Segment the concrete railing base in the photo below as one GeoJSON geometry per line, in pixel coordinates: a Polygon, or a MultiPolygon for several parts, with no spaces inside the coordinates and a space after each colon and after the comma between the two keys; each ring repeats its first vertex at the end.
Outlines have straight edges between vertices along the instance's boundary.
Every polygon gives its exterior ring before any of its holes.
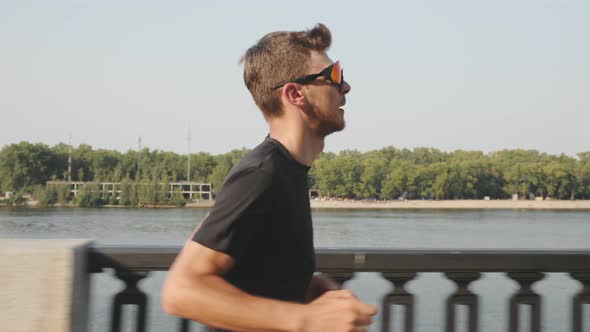
{"type": "Polygon", "coordinates": [[[89,275],[87,271],[87,249],[91,241],[87,240],[58,239],[54,240],[22,239],[20,240],[0,240],[0,321],[2,325],[2,331],[21,332],[35,332],[39,331],[54,332],[83,332],[87,330],[89,295],[89,275]]]}

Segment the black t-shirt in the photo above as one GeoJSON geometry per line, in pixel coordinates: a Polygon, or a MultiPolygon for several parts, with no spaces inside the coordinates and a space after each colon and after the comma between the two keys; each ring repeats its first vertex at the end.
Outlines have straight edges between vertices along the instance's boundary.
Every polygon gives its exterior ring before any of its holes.
{"type": "Polygon", "coordinates": [[[315,260],[312,225],[309,201],[307,179],[309,167],[296,161],[277,140],[267,137],[262,143],[244,157],[229,173],[216,198],[215,204],[195,235],[193,240],[207,247],[230,255],[236,261],[234,266],[223,278],[247,293],[264,297],[293,302],[304,302],[307,289],[315,268],[315,260]]]}

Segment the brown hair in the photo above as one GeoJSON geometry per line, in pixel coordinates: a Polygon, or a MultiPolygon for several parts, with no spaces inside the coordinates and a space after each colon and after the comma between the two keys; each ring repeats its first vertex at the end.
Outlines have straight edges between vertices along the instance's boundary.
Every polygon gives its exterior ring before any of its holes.
{"type": "Polygon", "coordinates": [[[306,31],[286,32],[282,31],[269,33],[247,50],[242,60],[244,64],[244,80],[257,105],[267,118],[281,113],[280,89],[272,90],[278,83],[296,78],[307,74],[311,51],[323,52],[331,46],[331,32],[324,24],[318,24],[313,28],[306,31]]]}

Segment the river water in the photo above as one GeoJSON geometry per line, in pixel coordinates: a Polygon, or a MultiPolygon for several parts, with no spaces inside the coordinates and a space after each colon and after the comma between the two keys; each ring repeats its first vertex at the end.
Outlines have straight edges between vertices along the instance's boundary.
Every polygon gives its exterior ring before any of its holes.
{"type": "MultiPolygon", "coordinates": [[[[460,248],[561,249],[590,249],[590,211],[477,210],[313,210],[315,248],[460,248]]],[[[100,244],[119,244],[182,245],[208,210],[201,209],[106,209],[42,209],[20,210],[0,209],[0,238],[89,238],[100,244]]],[[[454,285],[437,273],[423,273],[408,284],[407,289],[416,295],[416,317],[415,330],[419,332],[444,331],[445,299],[454,289],[454,285]]],[[[497,273],[485,273],[481,279],[471,284],[471,290],[480,295],[480,332],[506,331],[508,309],[507,305],[508,297],[517,290],[516,283],[497,273]]],[[[571,297],[582,288],[579,283],[570,279],[566,274],[553,273],[534,285],[534,289],[543,296],[543,331],[569,331],[571,322],[571,297]]],[[[90,332],[109,331],[110,302],[113,295],[124,286],[109,273],[92,275],[90,332]]],[[[159,291],[166,272],[156,272],[141,282],[140,287],[149,294],[149,331],[176,331],[177,320],[163,313],[159,305],[159,291]]],[[[384,294],[391,290],[391,285],[374,273],[360,273],[345,285],[365,301],[377,305],[384,294]]],[[[370,331],[380,331],[380,317],[376,316],[370,331]]],[[[128,319],[124,319],[124,331],[132,331],[134,326],[128,319]]],[[[460,322],[464,322],[467,312],[461,309],[458,313],[460,322]]],[[[125,318],[134,315],[133,309],[125,310],[125,318]]],[[[585,310],[585,321],[590,323],[590,310],[585,310]]],[[[191,331],[199,330],[196,323],[192,325],[191,331]]]]}

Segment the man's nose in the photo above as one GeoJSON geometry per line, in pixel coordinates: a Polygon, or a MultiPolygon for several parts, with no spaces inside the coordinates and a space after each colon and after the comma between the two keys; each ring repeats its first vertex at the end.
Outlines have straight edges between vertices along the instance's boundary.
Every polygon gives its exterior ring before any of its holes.
{"type": "Polygon", "coordinates": [[[345,95],[350,92],[351,88],[350,84],[347,81],[343,81],[342,93],[345,95]]]}

